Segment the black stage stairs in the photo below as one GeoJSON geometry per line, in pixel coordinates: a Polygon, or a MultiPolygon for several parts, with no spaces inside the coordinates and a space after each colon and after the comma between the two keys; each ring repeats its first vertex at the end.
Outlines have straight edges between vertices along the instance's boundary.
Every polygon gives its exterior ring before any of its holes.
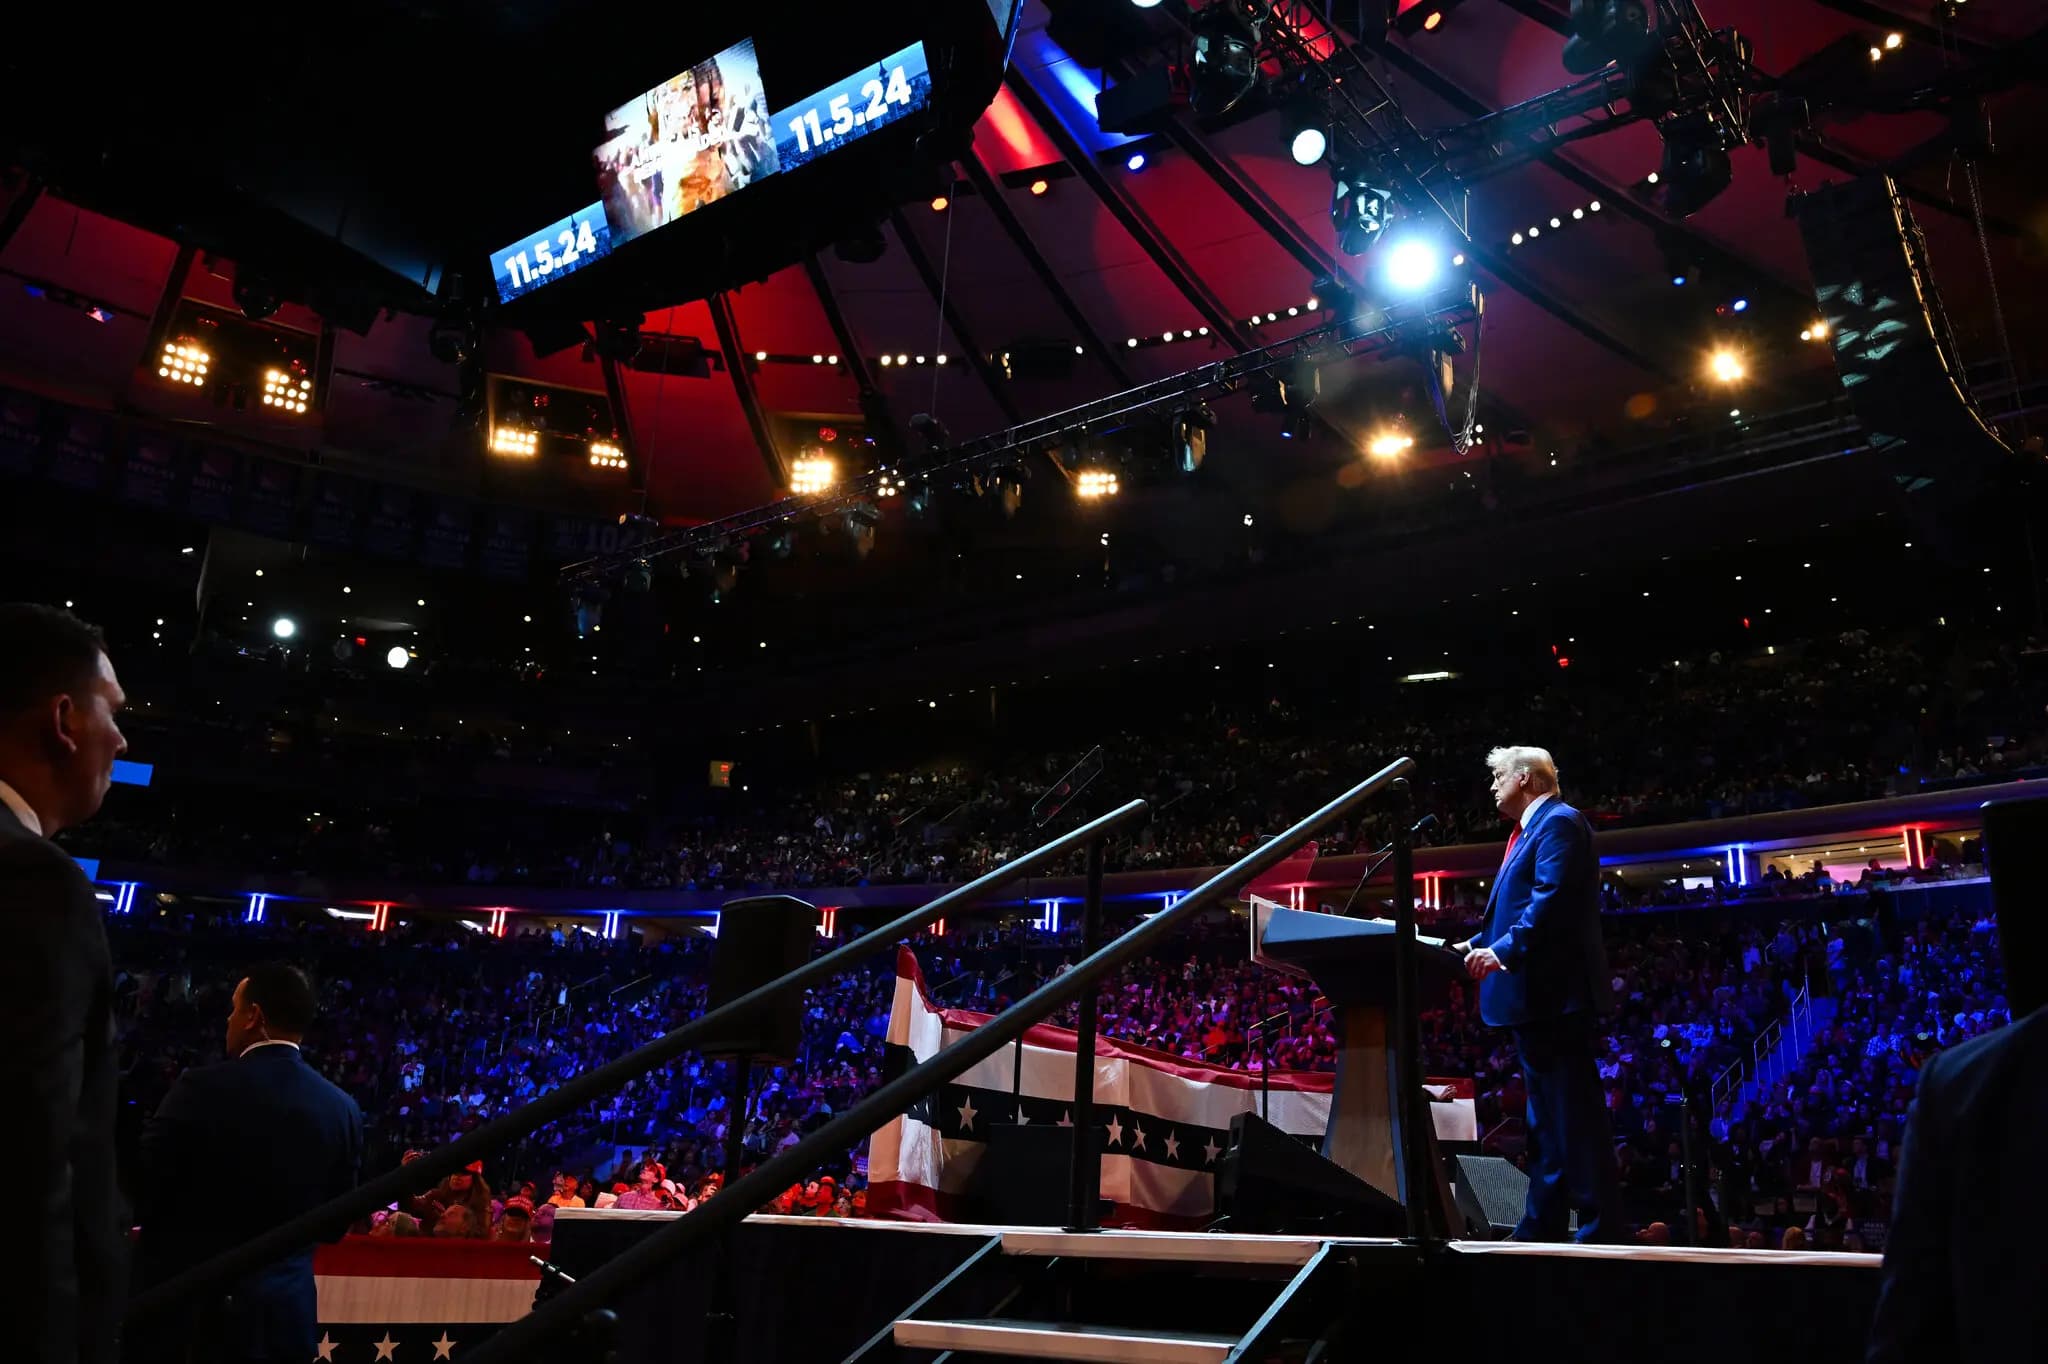
{"type": "Polygon", "coordinates": [[[1111,1231],[1081,1232],[1032,1228],[997,1231],[981,1249],[849,1357],[844,1364],[962,1364],[981,1359],[1024,1359],[1099,1364],[1263,1364],[1311,1364],[1327,1355],[1346,1316],[1344,1292],[1358,1253],[1373,1247],[1309,1237],[1111,1231]]]}

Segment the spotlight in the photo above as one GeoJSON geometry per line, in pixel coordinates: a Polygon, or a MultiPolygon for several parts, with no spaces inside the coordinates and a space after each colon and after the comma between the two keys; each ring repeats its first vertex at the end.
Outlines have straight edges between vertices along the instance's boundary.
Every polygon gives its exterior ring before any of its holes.
{"type": "Polygon", "coordinates": [[[538,432],[533,430],[498,426],[491,431],[490,448],[493,453],[507,456],[529,458],[537,453],[538,432]]]}
{"type": "Polygon", "coordinates": [[[1390,290],[1405,294],[1419,293],[1429,288],[1441,272],[1443,262],[1442,253],[1434,243],[1420,236],[1409,236],[1395,242],[1385,254],[1384,275],[1390,290]]]}
{"type": "Polygon", "coordinates": [[[1125,163],[1128,170],[1134,173],[1142,171],[1147,163],[1147,158],[1145,153],[1141,151],[1135,151],[1129,155],[1125,163]]]}
{"type": "Polygon", "coordinates": [[[1116,495],[1120,489],[1118,477],[1113,471],[1099,468],[1087,468],[1079,471],[1076,483],[1077,494],[1081,499],[1096,500],[1116,495]]]}
{"type": "Polygon", "coordinates": [[[790,492],[799,496],[820,494],[830,489],[837,481],[836,461],[821,452],[812,452],[800,456],[792,462],[790,472],[790,492]]]}
{"type": "Polygon", "coordinates": [[[1029,192],[1034,196],[1042,196],[1049,191],[1049,182],[1045,179],[1041,178],[1032,181],[1029,186],[1029,192]]]}
{"type": "Polygon", "coordinates": [[[1384,231],[1391,215],[1391,191],[1366,184],[1348,170],[1337,170],[1334,175],[1331,215],[1340,250],[1349,255],[1362,255],[1375,245],[1384,231]]]}
{"type": "Polygon", "coordinates": [[[1727,150],[1720,143],[1720,125],[1704,114],[1675,120],[1664,128],[1663,155],[1657,179],[1664,208],[1675,218],[1690,217],[1728,188],[1732,178],[1732,164],[1727,150]]]}
{"type": "Polygon", "coordinates": [[[1195,13],[1187,24],[1194,35],[1190,103],[1197,114],[1212,117],[1228,112],[1251,92],[1258,81],[1261,18],[1247,13],[1240,0],[1218,0],[1195,13]]]}
{"type": "Polygon", "coordinates": [[[1903,42],[1903,35],[1898,32],[1891,32],[1886,35],[1883,44],[1884,49],[1888,51],[1894,51],[1900,48],[1903,42]]]}
{"type": "Polygon", "coordinates": [[[205,382],[210,362],[210,352],[188,340],[165,343],[160,357],[159,376],[173,383],[201,386],[205,382]]]}
{"type": "Polygon", "coordinates": [[[273,284],[262,275],[238,264],[232,291],[233,300],[248,319],[260,321],[273,315],[281,305],[281,300],[273,284]]]}
{"type": "Polygon", "coordinates": [[[933,212],[943,212],[949,205],[949,197],[942,194],[934,197],[929,203],[933,212]]]}
{"type": "Polygon", "coordinates": [[[1316,99],[1305,93],[1291,100],[1285,108],[1283,127],[1292,159],[1300,166],[1312,166],[1321,162],[1328,150],[1329,137],[1326,114],[1316,99]]]}
{"type": "Polygon", "coordinates": [[[1684,287],[1688,281],[1687,276],[1683,274],[1673,274],[1671,282],[1674,287],[1684,287]]]}
{"type": "Polygon", "coordinates": [[[1746,311],[1749,305],[1749,300],[1746,298],[1736,298],[1730,305],[1731,311],[1738,314],[1746,311]]]}
{"type": "Polygon", "coordinates": [[[1378,460],[1395,458],[1413,448],[1414,438],[1401,432],[1389,430],[1374,435],[1368,442],[1367,453],[1378,460]]]}
{"type": "Polygon", "coordinates": [[[1642,0],[1571,0],[1569,26],[1571,34],[1564,46],[1562,63],[1574,75],[1586,75],[1614,62],[1628,62],[1638,54],[1648,43],[1648,11],[1642,0]]]}
{"type": "Polygon", "coordinates": [[[1821,341],[1827,339],[1830,333],[1828,325],[1824,320],[1818,320],[1801,332],[1801,339],[1808,341],[1821,341]]]}
{"type": "Polygon", "coordinates": [[[310,379],[303,379],[288,371],[270,369],[265,371],[262,404],[281,413],[303,414],[307,411],[311,385],[310,379]]]}
{"type": "Polygon", "coordinates": [[[1734,350],[1723,348],[1715,351],[1710,358],[1709,365],[1710,374],[1715,380],[1724,384],[1738,383],[1746,377],[1747,369],[1742,359],[1734,350]]]}
{"type": "Polygon", "coordinates": [[[1162,0],[1131,0],[1134,7],[1142,9],[1148,9],[1156,7],[1162,0]]]}
{"type": "Polygon", "coordinates": [[[622,448],[614,442],[604,441],[592,441],[589,446],[589,462],[592,467],[622,469],[627,468],[627,460],[622,448]]]}
{"type": "Polygon", "coordinates": [[[392,646],[387,652],[385,659],[387,666],[395,670],[402,670],[407,667],[411,657],[403,646],[392,646]]]}
{"type": "Polygon", "coordinates": [[[1181,472],[1191,474],[1199,470],[1206,455],[1207,440],[1215,425],[1214,413],[1204,403],[1175,412],[1171,420],[1171,426],[1174,461],[1181,472]]]}
{"type": "Polygon", "coordinates": [[[295,622],[290,618],[281,616],[272,621],[271,630],[274,637],[280,640],[289,640],[295,636],[297,628],[295,622]]]}

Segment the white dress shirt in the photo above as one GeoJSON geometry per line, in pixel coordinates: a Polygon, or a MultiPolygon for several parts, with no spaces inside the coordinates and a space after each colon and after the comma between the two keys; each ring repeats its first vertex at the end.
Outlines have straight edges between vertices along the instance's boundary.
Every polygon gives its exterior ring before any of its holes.
{"type": "Polygon", "coordinates": [[[1518,822],[1518,827],[1524,831],[1528,828],[1530,819],[1534,812],[1545,802],[1553,798],[1556,792],[1544,792],[1534,797],[1525,808],[1518,822]]]}
{"type": "Polygon", "coordinates": [[[285,1046],[300,1051],[300,1043],[279,1039],[264,1039],[250,1044],[239,1053],[237,1059],[245,1057],[255,1050],[269,1046],[285,1046]]]}

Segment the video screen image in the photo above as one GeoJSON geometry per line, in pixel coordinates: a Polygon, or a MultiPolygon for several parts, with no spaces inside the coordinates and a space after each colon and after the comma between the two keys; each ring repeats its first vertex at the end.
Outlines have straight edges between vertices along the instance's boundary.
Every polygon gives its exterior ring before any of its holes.
{"type": "Polygon", "coordinates": [[[752,39],[738,43],[605,115],[606,139],[594,152],[601,201],[615,244],[638,237],[777,172],[781,167],[752,39]]]}
{"type": "Polygon", "coordinates": [[[795,169],[842,144],[871,133],[929,105],[932,80],[923,44],[918,41],[775,113],[771,119],[778,166],[783,170],[795,169]]]}

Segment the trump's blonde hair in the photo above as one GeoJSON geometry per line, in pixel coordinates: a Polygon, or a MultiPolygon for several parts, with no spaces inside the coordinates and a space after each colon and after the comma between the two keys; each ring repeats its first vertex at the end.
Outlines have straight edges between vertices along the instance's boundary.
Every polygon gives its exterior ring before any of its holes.
{"type": "Polygon", "coordinates": [[[1497,776],[1509,773],[1527,774],[1530,788],[1538,794],[1557,791],[1559,783],[1556,766],[1549,751],[1541,747],[1514,745],[1494,747],[1487,755],[1486,763],[1491,773],[1497,776]]]}

